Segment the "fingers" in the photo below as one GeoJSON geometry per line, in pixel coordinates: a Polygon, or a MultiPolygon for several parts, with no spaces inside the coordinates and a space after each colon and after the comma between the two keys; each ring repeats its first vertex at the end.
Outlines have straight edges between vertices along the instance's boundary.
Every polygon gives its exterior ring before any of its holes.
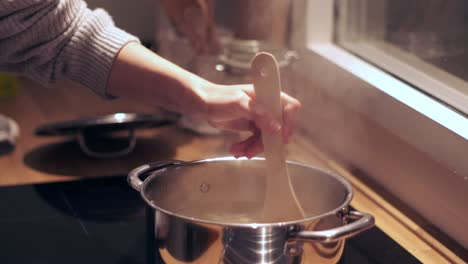
{"type": "Polygon", "coordinates": [[[284,142],[289,143],[294,131],[296,121],[297,113],[301,105],[299,101],[285,93],[281,93],[282,116],[282,120],[277,120],[259,104],[255,102],[255,95],[252,85],[242,85],[228,86],[216,85],[205,93],[210,95],[206,101],[208,106],[205,115],[213,126],[227,130],[242,131],[252,131],[253,135],[244,141],[233,144],[231,148],[231,153],[237,157],[246,157],[251,158],[263,151],[263,147],[260,132],[267,133],[274,135],[282,136],[284,142]]]}
{"type": "Polygon", "coordinates": [[[262,131],[273,135],[280,135],[281,133],[282,126],[280,121],[276,120],[271,114],[264,110],[262,106],[258,104],[254,103],[250,106],[251,112],[251,117],[256,126],[262,131]]]}
{"type": "Polygon", "coordinates": [[[296,125],[297,113],[301,106],[300,102],[294,98],[290,96],[285,93],[282,93],[283,116],[283,124],[282,133],[283,139],[285,143],[289,143],[291,138],[294,133],[295,125],[296,125]]]}
{"type": "Polygon", "coordinates": [[[246,139],[246,140],[233,144],[230,150],[231,154],[235,157],[237,158],[242,157],[252,158],[259,154],[259,153],[263,152],[263,146],[260,132],[257,128],[253,127],[254,131],[253,135],[246,139]]]}
{"type": "Polygon", "coordinates": [[[272,115],[265,111],[263,107],[255,102],[255,93],[252,85],[243,85],[242,88],[245,94],[249,96],[251,100],[249,104],[250,117],[254,122],[261,130],[271,134],[277,134],[282,133],[283,139],[285,143],[289,143],[294,131],[296,120],[297,113],[301,106],[300,102],[296,99],[285,93],[281,93],[281,103],[283,110],[282,116],[282,120],[276,120],[272,115]]]}
{"type": "Polygon", "coordinates": [[[254,122],[261,130],[272,134],[276,134],[280,133],[281,129],[281,124],[280,120],[277,120],[267,111],[259,104],[255,102],[255,94],[254,90],[253,85],[245,85],[241,88],[247,96],[251,99],[249,102],[248,109],[250,117],[254,122]]]}
{"type": "Polygon", "coordinates": [[[244,119],[248,121],[252,121],[259,128],[267,133],[276,134],[280,134],[281,128],[281,122],[273,118],[271,114],[264,110],[262,106],[256,103],[248,92],[245,92],[244,88],[249,89],[249,85],[238,85],[234,86],[227,86],[215,88],[214,91],[209,91],[206,93],[211,95],[208,104],[207,115],[211,122],[222,126],[226,126],[226,123],[238,119],[244,119]]]}
{"type": "Polygon", "coordinates": [[[250,159],[253,158],[259,154],[263,152],[263,143],[260,136],[259,135],[254,138],[256,139],[252,139],[253,142],[246,147],[245,150],[245,156],[250,159]]]}
{"type": "Polygon", "coordinates": [[[249,120],[242,118],[240,119],[231,120],[225,121],[210,121],[209,123],[213,126],[217,128],[225,130],[242,132],[243,131],[252,131],[251,126],[252,128],[252,122],[249,120]]]}

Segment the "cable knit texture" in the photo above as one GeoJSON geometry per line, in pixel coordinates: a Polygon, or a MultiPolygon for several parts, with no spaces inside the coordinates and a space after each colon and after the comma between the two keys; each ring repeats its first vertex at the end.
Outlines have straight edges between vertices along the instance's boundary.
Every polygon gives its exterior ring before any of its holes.
{"type": "Polygon", "coordinates": [[[0,0],[0,71],[14,72],[25,75],[45,85],[52,83],[56,80],[66,78],[82,84],[90,88],[101,96],[111,98],[106,92],[106,85],[113,61],[119,51],[126,43],[139,40],[137,38],[114,26],[111,18],[103,9],[89,10],[83,0],[0,0]]]}

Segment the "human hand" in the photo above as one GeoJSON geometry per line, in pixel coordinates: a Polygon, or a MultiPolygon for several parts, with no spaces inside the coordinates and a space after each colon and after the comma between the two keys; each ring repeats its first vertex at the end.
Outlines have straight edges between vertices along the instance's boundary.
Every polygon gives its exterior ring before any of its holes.
{"type": "Polygon", "coordinates": [[[213,0],[160,0],[170,20],[179,32],[188,38],[193,48],[199,53],[218,53],[221,47],[221,45],[217,35],[213,12],[213,0]]]}
{"type": "Polygon", "coordinates": [[[282,135],[284,142],[288,143],[293,134],[297,112],[301,105],[299,101],[284,93],[281,94],[282,120],[276,120],[255,101],[255,94],[253,85],[234,85],[230,86],[214,84],[198,76],[193,74],[155,54],[138,43],[130,43],[123,48],[114,63],[107,87],[108,94],[119,97],[136,100],[149,105],[155,105],[166,109],[200,117],[208,121],[215,127],[228,130],[252,132],[251,136],[245,140],[233,144],[230,150],[235,157],[246,157],[251,158],[263,151],[260,131],[275,134],[282,135]]]}
{"type": "Polygon", "coordinates": [[[202,99],[204,103],[203,117],[211,124],[215,127],[227,130],[240,131],[248,131],[253,134],[245,140],[233,144],[230,150],[231,154],[236,157],[244,157],[251,158],[264,151],[261,136],[261,131],[282,136],[283,142],[289,143],[294,131],[297,112],[301,105],[299,101],[285,93],[281,93],[281,103],[283,111],[282,116],[284,120],[276,120],[255,101],[255,93],[252,85],[235,85],[229,86],[212,84],[203,90],[202,99]]]}

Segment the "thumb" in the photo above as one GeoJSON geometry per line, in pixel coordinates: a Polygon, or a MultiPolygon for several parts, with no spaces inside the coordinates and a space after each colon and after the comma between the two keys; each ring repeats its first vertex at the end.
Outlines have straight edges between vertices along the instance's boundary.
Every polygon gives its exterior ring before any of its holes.
{"type": "Polygon", "coordinates": [[[280,135],[282,128],[282,122],[273,117],[273,115],[267,111],[266,111],[264,107],[257,103],[253,103],[252,108],[251,106],[252,114],[252,118],[256,126],[263,132],[265,132],[274,135],[280,135]]]}

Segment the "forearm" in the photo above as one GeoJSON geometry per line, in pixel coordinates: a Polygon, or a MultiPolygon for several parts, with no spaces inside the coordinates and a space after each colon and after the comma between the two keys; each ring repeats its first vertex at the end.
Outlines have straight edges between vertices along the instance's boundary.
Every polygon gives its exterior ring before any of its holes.
{"type": "Polygon", "coordinates": [[[115,59],[107,84],[107,90],[108,94],[119,97],[136,100],[149,105],[160,106],[177,112],[200,116],[217,127],[230,130],[252,132],[252,136],[247,139],[232,146],[231,153],[237,157],[245,156],[251,158],[262,151],[262,145],[259,131],[275,134],[282,133],[284,140],[288,142],[293,130],[295,113],[300,106],[300,102],[285,94],[281,94],[281,103],[283,107],[283,120],[277,120],[254,101],[255,96],[252,85],[236,85],[230,86],[214,84],[203,79],[187,71],[164,59],[137,43],[129,43],[122,48],[115,59]]]}
{"type": "Polygon", "coordinates": [[[118,97],[130,99],[134,99],[147,104],[164,107],[164,108],[184,113],[190,112],[195,114],[199,114],[204,111],[203,96],[205,87],[212,84],[172,63],[161,57],[137,43],[130,43],[123,47],[116,58],[111,71],[107,85],[107,90],[108,94],[118,97]]]}

